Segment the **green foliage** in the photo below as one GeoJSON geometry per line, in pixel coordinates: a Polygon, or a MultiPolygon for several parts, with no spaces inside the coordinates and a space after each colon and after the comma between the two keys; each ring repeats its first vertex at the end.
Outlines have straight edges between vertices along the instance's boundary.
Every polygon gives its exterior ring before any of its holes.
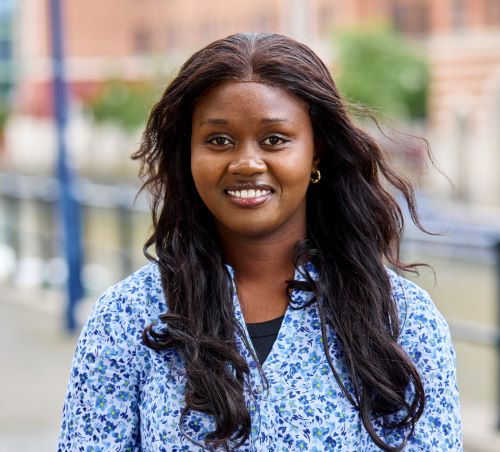
{"type": "Polygon", "coordinates": [[[4,129],[9,116],[9,112],[8,112],[7,108],[5,108],[3,104],[1,105],[0,106],[0,134],[2,133],[4,129]]]}
{"type": "Polygon", "coordinates": [[[125,129],[131,130],[135,129],[144,124],[147,118],[155,100],[159,97],[159,92],[153,84],[129,84],[116,80],[110,80],[105,83],[99,96],[89,103],[88,107],[93,117],[96,122],[111,122],[125,129]]]}
{"type": "Polygon", "coordinates": [[[392,31],[383,29],[369,29],[365,30],[339,32],[336,39],[339,52],[340,75],[337,79],[340,91],[350,100],[371,107],[379,108],[384,112],[401,118],[414,119],[426,117],[426,109],[428,85],[428,70],[426,62],[422,55],[400,35],[392,31]]]}

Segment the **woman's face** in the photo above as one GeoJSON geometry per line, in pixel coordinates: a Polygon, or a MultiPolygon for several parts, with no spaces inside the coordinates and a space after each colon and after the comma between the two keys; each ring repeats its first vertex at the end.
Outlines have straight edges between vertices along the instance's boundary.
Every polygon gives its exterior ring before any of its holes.
{"type": "Polygon", "coordinates": [[[294,95],[283,89],[259,83],[230,81],[214,87],[202,95],[195,106],[192,118],[191,153],[191,171],[198,193],[214,217],[220,234],[229,233],[250,237],[278,236],[295,232],[305,236],[306,226],[306,194],[312,170],[317,164],[312,127],[306,104],[294,95]]]}

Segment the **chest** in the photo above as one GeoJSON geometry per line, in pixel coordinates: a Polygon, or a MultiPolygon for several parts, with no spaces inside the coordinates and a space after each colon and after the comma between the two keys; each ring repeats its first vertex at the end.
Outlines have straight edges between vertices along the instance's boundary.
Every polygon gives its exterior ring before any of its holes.
{"type": "MultiPolygon", "coordinates": [[[[245,394],[252,420],[251,438],[241,450],[323,450],[327,449],[344,450],[360,450],[365,435],[356,411],[342,393],[329,367],[323,348],[319,327],[314,318],[304,321],[305,312],[297,312],[296,315],[286,315],[275,343],[263,366],[263,370],[267,378],[268,386],[262,381],[250,354],[245,354],[252,369],[249,383],[254,395],[245,394]]],[[[203,440],[207,433],[214,430],[215,426],[212,417],[196,412],[189,412],[181,425],[180,418],[184,403],[185,374],[183,364],[175,352],[154,355],[150,373],[142,388],[140,407],[142,446],[143,450],[202,450],[203,440]]],[[[342,378],[348,381],[341,364],[341,352],[333,337],[331,342],[330,353],[342,378]]]]}

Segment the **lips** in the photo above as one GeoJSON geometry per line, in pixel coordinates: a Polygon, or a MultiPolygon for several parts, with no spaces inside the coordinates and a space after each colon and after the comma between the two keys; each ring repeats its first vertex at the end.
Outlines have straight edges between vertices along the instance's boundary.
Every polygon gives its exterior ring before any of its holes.
{"type": "Polygon", "coordinates": [[[230,202],[239,207],[257,207],[268,201],[274,195],[274,189],[268,185],[254,182],[245,182],[243,183],[235,184],[231,185],[224,189],[224,191],[230,202]]]}

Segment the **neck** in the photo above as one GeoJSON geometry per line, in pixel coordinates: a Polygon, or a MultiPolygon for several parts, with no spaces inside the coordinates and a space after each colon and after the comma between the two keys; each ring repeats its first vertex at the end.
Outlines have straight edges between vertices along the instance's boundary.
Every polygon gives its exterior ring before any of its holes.
{"type": "Polygon", "coordinates": [[[295,246],[298,241],[306,237],[305,226],[303,228],[287,231],[276,236],[254,237],[243,237],[228,231],[219,231],[222,250],[225,258],[234,269],[237,281],[263,281],[271,279],[290,279],[294,277],[293,255],[295,246]]]}
{"type": "Polygon", "coordinates": [[[234,268],[239,302],[246,322],[250,323],[266,321],[275,318],[284,314],[288,306],[287,281],[293,279],[294,275],[293,255],[295,244],[306,236],[306,226],[305,221],[291,222],[281,229],[270,234],[258,236],[252,236],[237,234],[219,224],[218,230],[222,253],[227,261],[234,268]]]}

